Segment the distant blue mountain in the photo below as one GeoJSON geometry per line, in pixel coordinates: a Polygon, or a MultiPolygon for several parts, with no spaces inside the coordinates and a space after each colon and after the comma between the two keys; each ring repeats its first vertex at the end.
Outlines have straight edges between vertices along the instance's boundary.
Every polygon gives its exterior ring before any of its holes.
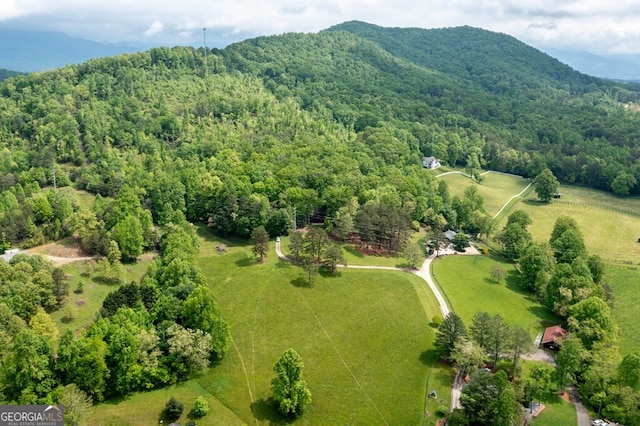
{"type": "Polygon", "coordinates": [[[608,55],[598,55],[581,51],[566,50],[549,48],[539,49],[562,62],[583,73],[594,76],[608,79],[640,82],[640,54],[608,55]]]}
{"type": "Polygon", "coordinates": [[[149,49],[152,45],[118,44],[102,43],[79,38],[71,37],[61,32],[8,30],[0,29],[0,68],[16,71],[25,72],[40,71],[63,67],[69,64],[75,64],[84,62],[92,58],[118,55],[124,53],[130,53],[149,49]]]}

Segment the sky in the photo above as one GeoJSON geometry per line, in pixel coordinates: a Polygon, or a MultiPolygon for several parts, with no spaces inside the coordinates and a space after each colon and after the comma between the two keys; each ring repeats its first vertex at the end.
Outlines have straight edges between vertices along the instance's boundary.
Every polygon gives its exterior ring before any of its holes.
{"type": "Polygon", "coordinates": [[[601,0],[289,0],[13,0],[0,0],[0,29],[52,30],[61,31],[71,36],[104,42],[128,42],[173,45],[204,43],[204,27],[206,31],[207,47],[222,47],[233,42],[256,36],[278,34],[289,32],[315,32],[349,20],[359,20],[387,27],[441,28],[468,25],[511,35],[533,47],[580,50],[598,54],[640,53],[640,0],[618,0],[609,2],[601,0]]]}

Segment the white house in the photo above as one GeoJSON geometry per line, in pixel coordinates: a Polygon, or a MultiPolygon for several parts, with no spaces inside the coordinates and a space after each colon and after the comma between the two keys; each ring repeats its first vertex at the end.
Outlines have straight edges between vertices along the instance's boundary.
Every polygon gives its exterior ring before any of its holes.
{"type": "Polygon", "coordinates": [[[423,166],[426,168],[431,169],[435,169],[441,166],[439,160],[434,157],[430,156],[431,157],[423,157],[423,166]]]}

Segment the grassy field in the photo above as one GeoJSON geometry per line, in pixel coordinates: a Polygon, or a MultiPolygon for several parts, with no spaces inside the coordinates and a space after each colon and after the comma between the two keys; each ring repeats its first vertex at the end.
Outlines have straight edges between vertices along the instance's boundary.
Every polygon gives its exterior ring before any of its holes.
{"type": "MultiPolygon", "coordinates": [[[[533,222],[529,229],[535,241],[548,241],[557,217],[562,215],[572,217],[576,220],[585,239],[585,243],[590,253],[597,254],[609,262],[630,262],[636,264],[640,263],[640,244],[637,239],[640,235],[640,198],[621,198],[605,192],[570,186],[561,186],[562,198],[548,203],[541,203],[532,199],[522,200],[512,210],[520,209],[528,213],[533,222]]],[[[507,218],[502,218],[501,222],[497,224],[496,231],[501,230],[507,218]]]]}
{"type": "Polygon", "coordinates": [[[606,269],[605,281],[612,287],[614,296],[613,301],[612,315],[614,321],[620,328],[621,332],[620,351],[623,356],[635,350],[640,350],[640,322],[637,315],[637,307],[640,306],[640,273],[636,270],[613,267],[606,269]]]}
{"type": "MultiPolygon", "coordinates": [[[[530,182],[530,180],[510,175],[505,175],[491,172],[484,175],[481,183],[476,185],[479,194],[483,196],[484,200],[484,209],[492,216],[497,213],[508,200],[513,196],[521,192],[530,182]]],[[[455,195],[462,196],[466,188],[474,183],[461,173],[445,175],[440,178],[447,182],[451,195],[455,195]]]]}
{"type": "Polygon", "coordinates": [[[337,276],[318,276],[313,287],[307,287],[302,269],[277,259],[273,250],[264,264],[257,265],[245,247],[230,247],[226,255],[203,255],[201,265],[232,328],[234,348],[222,364],[199,382],[246,421],[277,421],[278,417],[270,400],[270,384],[273,364],[285,349],[292,347],[299,352],[306,364],[305,376],[313,393],[313,403],[301,421],[305,423],[382,423],[415,424],[420,422],[424,403],[426,379],[435,354],[428,351],[432,346],[434,331],[427,326],[429,320],[418,298],[412,281],[420,278],[399,272],[342,270],[337,276]]]}
{"type": "Polygon", "coordinates": [[[485,311],[492,315],[499,314],[510,324],[517,324],[528,330],[533,337],[547,326],[557,324],[558,319],[539,304],[533,296],[520,288],[517,273],[512,264],[504,262],[485,256],[449,256],[436,260],[432,265],[432,272],[440,286],[446,293],[447,297],[456,313],[461,317],[468,327],[471,323],[472,317],[479,310],[485,311]],[[507,278],[499,284],[491,281],[489,271],[496,264],[507,273],[507,278]]]}
{"type": "Polygon", "coordinates": [[[244,425],[244,422],[199,384],[197,380],[192,380],[180,384],[148,392],[134,394],[125,399],[118,399],[91,407],[86,424],[95,425],[123,426],[128,425],[158,425],[161,421],[167,425],[172,422],[163,418],[162,413],[165,407],[165,403],[173,396],[184,404],[184,411],[181,417],[174,422],[184,424],[193,417],[189,414],[197,397],[202,396],[207,400],[210,410],[208,414],[204,417],[196,419],[198,425],[206,426],[211,425],[244,425]]]}
{"type": "MultiPolygon", "coordinates": [[[[62,266],[69,280],[69,295],[65,307],[50,314],[60,332],[62,332],[68,328],[77,329],[87,325],[91,323],[102,304],[108,293],[116,289],[117,285],[106,284],[87,276],[86,272],[90,269],[87,261],[78,261],[62,266]],[[64,318],[68,309],[73,309],[76,315],[76,319],[70,322],[64,318]],[[84,291],[80,293],[73,292],[81,281],[84,285],[84,291]]],[[[124,281],[128,282],[132,281],[139,282],[143,276],[150,262],[150,257],[146,256],[145,258],[135,263],[127,264],[123,265],[124,275],[124,281]]]]}

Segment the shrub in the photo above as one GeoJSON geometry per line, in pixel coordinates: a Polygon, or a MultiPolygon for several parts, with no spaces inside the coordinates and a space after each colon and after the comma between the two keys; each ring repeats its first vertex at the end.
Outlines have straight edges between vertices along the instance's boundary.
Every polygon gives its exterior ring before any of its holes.
{"type": "Polygon", "coordinates": [[[184,404],[179,401],[174,397],[172,396],[169,401],[167,401],[165,409],[165,413],[167,418],[173,420],[178,419],[182,415],[184,408],[184,404]]]}
{"type": "Polygon", "coordinates": [[[438,327],[442,324],[443,320],[443,318],[441,314],[435,314],[432,318],[432,324],[434,327],[438,327]]]}
{"type": "Polygon", "coordinates": [[[209,408],[208,403],[204,397],[200,396],[196,398],[192,412],[193,416],[198,417],[202,417],[206,415],[209,410],[209,408]]]}

